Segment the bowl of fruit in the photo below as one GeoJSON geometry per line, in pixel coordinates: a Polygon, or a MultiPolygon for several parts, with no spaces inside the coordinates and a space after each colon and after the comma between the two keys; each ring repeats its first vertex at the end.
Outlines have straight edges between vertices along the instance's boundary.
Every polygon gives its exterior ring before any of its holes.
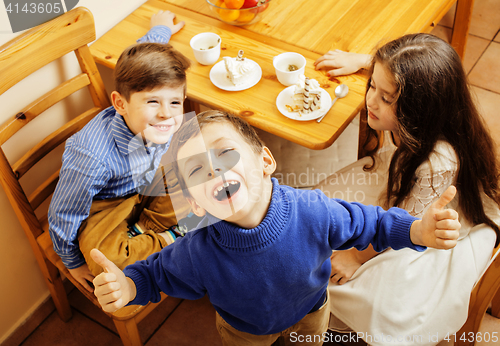
{"type": "Polygon", "coordinates": [[[271,0],[205,0],[217,18],[226,23],[237,26],[253,24],[261,20],[262,14],[268,7],[271,0]]]}

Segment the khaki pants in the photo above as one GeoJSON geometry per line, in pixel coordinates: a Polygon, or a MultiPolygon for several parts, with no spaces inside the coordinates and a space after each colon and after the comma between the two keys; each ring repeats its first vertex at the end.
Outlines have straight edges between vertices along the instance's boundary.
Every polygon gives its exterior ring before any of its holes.
{"type": "Polygon", "coordinates": [[[130,264],[146,258],[151,254],[160,250],[167,245],[163,237],[156,233],[163,232],[171,226],[177,224],[177,220],[186,216],[190,210],[187,203],[182,203],[184,198],[171,169],[165,173],[166,180],[163,179],[163,175],[158,175],[149,189],[154,189],[168,181],[168,194],[161,196],[154,196],[137,194],[126,197],[101,200],[95,200],[92,204],[88,218],[82,224],[79,230],[79,245],[91,272],[96,275],[102,272],[102,268],[91,259],[89,254],[91,249],[97,248],[121,269],[130,264]],[[128,226],[140,221],[145,225],[144,233],[129,239],[128,232],[128,226]],[[173,200],[181,201],[175,203],[176,207],[174,212],[173,200]],[[178,207],[183,204],[183,208],[178,207]]]}
{"type": "Polygon", "coordinates": [[[267,346],[271,345],[280,337],[284,337],[284,345],[296,345],[319,346],[323,345],[324,333],[327,332],[330,311],[328,301],[328,291],[327,298],[321,308],[314,312],[307,315],[301,320],[291,327],[279,333],[264,335],[256,335],[243,332],[237,330],[230,325],[216,312],[216,325],[224,346],[267,346]]]}

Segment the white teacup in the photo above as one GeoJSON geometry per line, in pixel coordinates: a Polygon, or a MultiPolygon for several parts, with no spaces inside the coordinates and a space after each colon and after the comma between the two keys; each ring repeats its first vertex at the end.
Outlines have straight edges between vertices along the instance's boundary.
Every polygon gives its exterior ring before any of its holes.
{"type": "Polygon", "coordinates": [[[298,81],[299,76],[304,74],[305,67],[306,63],[306,59],[300,54],[293,52],[286,52],[274,57],[273,62],[278,80],[282,84],[286,86],[290,86],[294,84],[298,81]]]}
{"type": "Polygon", "coordinates": [[[219,35],[210,32],[206,32],[194,36],[190,41],[190,45],[193,50],[195,58],[200,64],[205,65],[210,65],[215,63],[219,59],[221,48],[221,39],[219,35]]]}

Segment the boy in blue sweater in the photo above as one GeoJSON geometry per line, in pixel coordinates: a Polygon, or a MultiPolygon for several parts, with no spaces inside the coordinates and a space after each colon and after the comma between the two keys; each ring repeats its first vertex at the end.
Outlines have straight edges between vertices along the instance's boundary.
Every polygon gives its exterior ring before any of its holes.
{"type": "Polygon", "coordinates": [[[288,344],[322,345],[328,322],[327,289],[331,267],[329,259],[333,249],[364,248],[371,243],[378,252],[388,247],[396,249],[407,247],[422,251],[424,246],[451,249],[456,243],[460,226],[457,213],[443,207],[454,197],[454,187],[450,187],[419,221],[398,207],[385,211],[379,207],[369,206],[328,198],[319,190],[299,190],[279,185],[276,179],[270,177],[276,166],[274,158],[247,123],[238,117],[220,111],[208,111],[189,121],[175,134],[169,152],[172,156],[174,169],[194,213],[204,217],[198,227],[180,240],[143,260],[126,267],[123,272],[97,250],[91,250],[91,256],[106,271],[95,278],[95,294],[105,311],[112,312],[128,304],[144,304],[160,301],[160,291],[172,296],[188,299],[198,299],[207,294],[217,313],[217,327],[224,345],[271,345],[279,336],[284,336],[288,344]]]}

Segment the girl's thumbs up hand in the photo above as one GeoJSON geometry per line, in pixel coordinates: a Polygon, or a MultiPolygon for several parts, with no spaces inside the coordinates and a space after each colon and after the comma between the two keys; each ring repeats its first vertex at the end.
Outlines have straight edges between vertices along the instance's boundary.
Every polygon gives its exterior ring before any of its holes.
{"type": "Polygon", "coordinates": [[[411,241],[415,244],[440,249],[452,249],[457,243],[459,235],[459,231],[461,226],[458,220],[458,213],[452,209],[443,209],[454,197],[456,193],[456,187],[450,186],[440,197],[438,200],[433,203],[423,216],[422,220],[415,221],[412,225],[410,231],[411,241]]]}
{"type": "Polygon", "coordinates": [[[95,277],[93,281],[94,287],[94,293],[98,300],[103,310],[107,312],[113,312],[121,308],[126,305],[135,298],[136,292],[136,288],[134,283],[131,279],[126,277],[122,271],[112,262],[105,257],[106,256],[96,249],[92,249],[90,253],[93,260],[104,269],[104,272],[95,277]]]}

